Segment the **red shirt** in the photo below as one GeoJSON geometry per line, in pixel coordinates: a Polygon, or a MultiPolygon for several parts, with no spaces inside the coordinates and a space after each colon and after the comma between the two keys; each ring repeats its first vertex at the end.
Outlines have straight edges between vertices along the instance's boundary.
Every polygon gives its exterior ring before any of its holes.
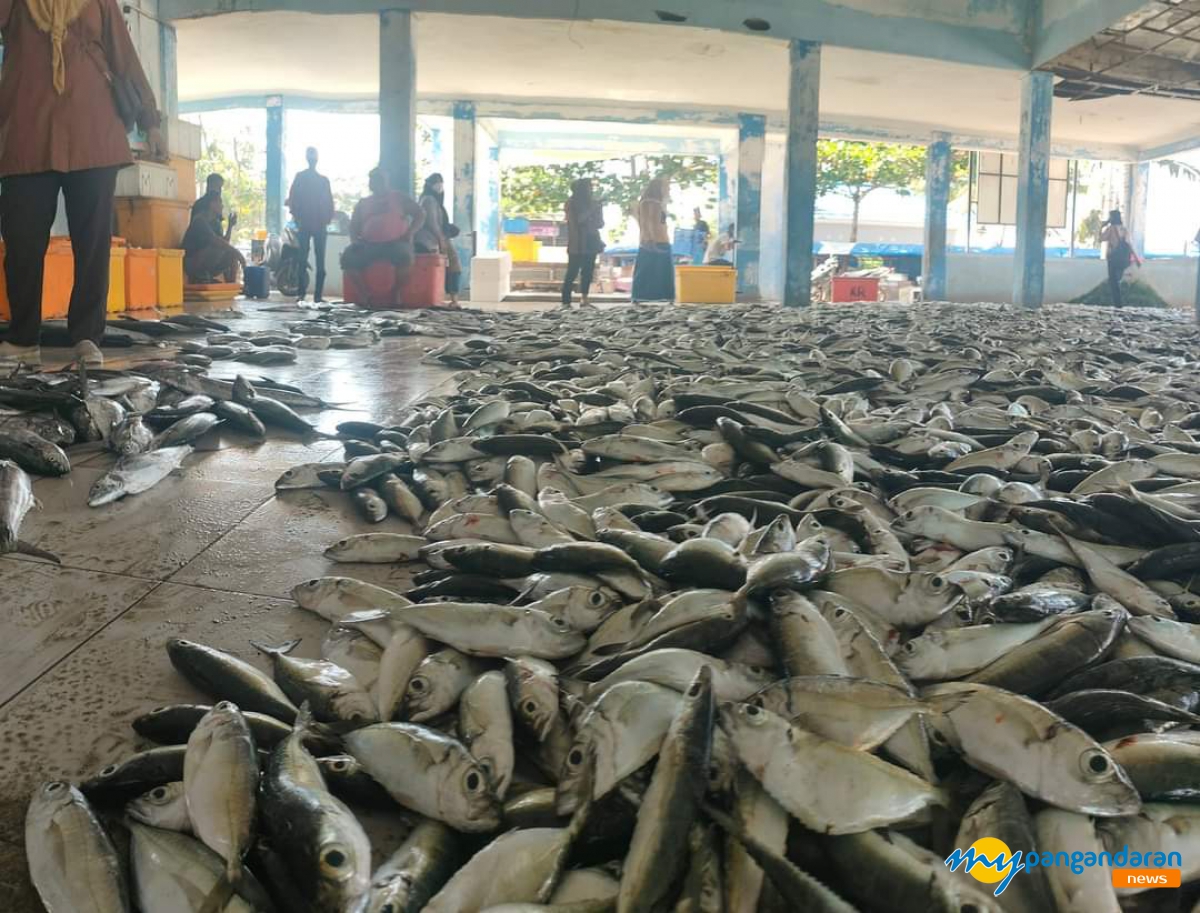
{"type": "Polygon", "coordinates": [[[143,72],[125,22],[115,0],[93,0],[67,28],[63,46],[66,75],[65,89],[60,95],[53,87],[51,37],[37,28],[23,0],[0,0],[0,29],[4,42],[3,66],[0,72],[0,177],[51,171],[65,172],[130,164],[132,160],[126,131],[117,113],[110,84],[101,69],[102,61],[112,73],[130,80],[143,104],[137,123],[144,129],[159,126],[159,117],[153,92],[143,72]]]}

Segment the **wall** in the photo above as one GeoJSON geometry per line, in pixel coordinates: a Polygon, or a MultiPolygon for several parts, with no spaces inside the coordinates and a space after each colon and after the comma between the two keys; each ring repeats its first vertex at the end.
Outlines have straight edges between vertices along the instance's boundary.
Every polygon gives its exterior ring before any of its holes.
{"type": "MultiPolygon", "coordinates": [[[[975,254],[950,254],[948,258],[948,293],[951,301],[970,303],[979,302],[1012,302],[1013,260],[1011,256],[975,254]]],[[[1189,257],[1147,261],[1140,270],[1133,269],[1130,274],[1147,283],[1173,307],[1191,309],[1195,300],[1197,260],[1189,257]]],[[[1048,303],[1066,302],[1081,296],[1108,278],[1105,265],[1101,260],[1063,258],[1046,260],[1045,299],[1048,303]]]]}
{"type": "Polygon", "coordinates": [[[784,290],[785,257],[784,242],[785,220],[785,146],[783,142],[768,137],[765,145],[762,178],[760,229],[759,278],[760,295],[763,299],[777,301],[782,299],[784,290]]]}

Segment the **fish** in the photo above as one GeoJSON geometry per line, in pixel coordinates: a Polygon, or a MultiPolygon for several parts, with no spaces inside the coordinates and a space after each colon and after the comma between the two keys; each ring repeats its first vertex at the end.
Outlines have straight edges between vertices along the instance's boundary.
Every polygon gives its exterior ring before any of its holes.
{"type": "Polygon", "coordinates": [[[283,864],[293,890],[316,913],[340,913],[361,904],[369,889],[371,872],[371,849],[369,840],[358,819],[348,806],[329,792],[320,768],[304,747],[306,716],[302,709],[298,728],[274,750],[263,779],[261,800],[263,826],[283,864]]]}
{"type": "Polygon", "coordinates": [[[400,805],[467,833],[486,832],[500,826],[500,805],[490,786],[487,772],[459,741],[436,731],[414,723],[377,723],[346,733],[346,748],[400,805]]]}
{"type": "MultiPolygon", "coordinates": [[[[192,824],[187,805],[184,783],[179,781],[156,787],[126,804],[126,814],[134,820],[153,827],[183,833],[192,833],[192,824]]],[[[225,872],[226,864],[222,858],[220,871],[225,872]]]]}
{"type": "Polygon", "coordinates": [[[110,838],[85,797],[76,787],[61,781],[50,781],[36,788],[25,817],[25,851],[31,880],[48,913],[131,913],[130,896],[117,853],[110,838]]]}
{"type": "Polygon", "coordinates": [[[202,718],[188,739],[184,762],[183,782],[188,818],[197,837],[224,860],[226,877],[233,885],[242,878],[242,859],[251,846],[255,824],[259,771],[255,745],[251,731],[236,705],[229,702],[220,702],[202,718]]]}
{"type": "Polygon", "coordinates": [[[0,459],[11,460],[23,469],[34,474],[52,477],[61,477],[70,473],[71,465],[67,454],[56,444],[43,438],[33,431],[0,426],[0,459]]]}
{"type": "Polygon", "coordinates": [[[104,506],[129,496],[143,493],[157,485],[181,466],[183,462],[194,450],[189,444],[154,450],[119,459],[116,465],[93,483],[88,498],[88,506],[94,508],[104,506]]]}

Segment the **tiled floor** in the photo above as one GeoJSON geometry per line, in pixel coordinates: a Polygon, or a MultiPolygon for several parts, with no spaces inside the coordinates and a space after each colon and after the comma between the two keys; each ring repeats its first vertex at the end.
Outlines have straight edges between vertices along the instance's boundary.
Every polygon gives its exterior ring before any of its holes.
{"type": "MultiPolygon", "coordinates": [[[[333,565],[321,555],[325,547],[345,534],[367,530],[347,498],[336,492],[291,492],[275,497],[274,480],[291,465],[339,458],[341,445],[327,439],[309,443],[275,434],[260,445],[234,435],[192,455],[178,473],[149,492],[97,510],[86,507],[87,490],[112,459],[102,453],[81,457],[66,480],[38,480],[34,489],[44,508],[27,519],[22,536],[62,557],[62,568],[21,557],[0,557],[0,912],[33,913],[42,909],[29,885],[23,851],[24,810],[35,784],[53,777],[79,779],[142,746],[129,721],[164,703],[205,701],[170,667],[163,644],[178,635],[226,649],[267,668],[248,641],[278,642],[302,636],[301,655],[316,655],[328,624],[296,608],[287,595],[295,583],[328,573],[351,575],[385,586],[404,584],[405,571],[393,567],[333,565]]],[[[347,407],[311,416],[324,432],[351,418],[392,419],[416,398],[450,389],[451,372],[419,363],[435,339],[411,337],[384,340],[372,350],[301,352],[297,364],[280,368],[241,368],[250,377],[269,375],[347,407]]],[[[229,321],[235,329],[264,328],[290,318],[247,309],[247,318],[229,321]]],[[[239,366],[219,364],[212,374],[233,377],[239,366]]],[[[386,529],[408,531],[399,521],[388,520],[386,529]]],[[[390,824],[386,819],[374,823],[377,832],[390,824]]]]}

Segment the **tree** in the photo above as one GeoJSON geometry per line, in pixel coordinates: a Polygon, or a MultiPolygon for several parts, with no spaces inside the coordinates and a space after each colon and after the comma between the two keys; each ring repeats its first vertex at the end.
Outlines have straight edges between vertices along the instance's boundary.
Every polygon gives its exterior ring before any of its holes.
{"type": "Polygon", "coordinates": [[[654,176],[666,176],[678,188],[715,187],[718,177],[716,161],[710,156],[633,156],[627,159],[610,159],[550,165],[520,166],[504,169],[501,177],[503,214],[508,217],[520,216],[538,219],[560,219],[574,181],[585,177],[592,180],[594,193],[607,203],[616,204],[626,216],[633,212],[647,182],[654,176]]]}
{"type": "Polygon", "coordinates": [[[850,241],[858,241],[859,214],[862,202],[872,192],[879,189],[890,189],[901,195],[909,195],[923,183],[925,173],[926,153],[925,147],[837,140],[818,140],[817,195],[836,194],[849,198],[853,205],[850,241]]]}
{"type": "Polygon", "coordinates": [[[260,152],[251,137],[251,128],[247,127],[231,137],[221,137],[204,132],[203,156],[197,163],[197,180],[202,188],[208,174],[217,173],[226,178],[223,193],[226,213],[235,212],[239,215],[233,237],[235,241],[248,241],[256,228],[265,227],[266,194],[264,170],[260,162],[260,152]]]}

